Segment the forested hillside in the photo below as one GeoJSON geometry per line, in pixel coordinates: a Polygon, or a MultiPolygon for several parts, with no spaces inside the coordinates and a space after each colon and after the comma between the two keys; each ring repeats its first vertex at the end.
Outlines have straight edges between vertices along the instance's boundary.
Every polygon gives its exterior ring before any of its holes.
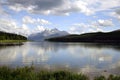
{"type": "Polygon", "coordinates": [[[62,42],[90,42],[95,43],[93,42],[98,43],[119,43],[120,41],[120,31],[119,30],[117,31],[109,32],[105,33],[101,32],[92,33],[88,33],[79,35],[71,35],[60,37],[53,38],[47,39],[45,39],[49,41],[62,42]]]}
{"type": "Polygon", "coordinates": [[[0,40],[27,40],[27,38],[23,36],[15,34],[3,32],[0,31],[0,40]]]}

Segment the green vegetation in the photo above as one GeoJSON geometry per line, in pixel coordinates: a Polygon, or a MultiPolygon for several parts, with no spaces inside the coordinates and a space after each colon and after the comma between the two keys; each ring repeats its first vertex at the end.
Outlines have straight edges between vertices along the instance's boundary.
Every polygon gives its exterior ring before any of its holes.
{"type": "Polygon", "coordinates": [[[120,31],[112,31],[114,32],[109,32],[105,33],[101,32],[92,33],[88,33],[79,35],[70,35],[61,37],[57,37],[48,39],[45,39],[49,41],[62,42],[85,42],[100,43],[119,43],[120,42],[120,38],[119,34],[120,36],[120,31]]]}
{"type": "Polygon", "coordinates": [[[22,45],[24,44],[22,43],[28,41],[26,40],[0,40],[0,46],[13,46],[20,45],[18,46],[22,45]]]}
{"type": "Polygon", "coordinates": [[[15,34],[3,32],[0,32],[0,46],[9,46],[22,45],[24,43],[21,43],[27,41],[27,38],[23,36],[15,34]]]}
{"type": "MultiPolygon", "coordinates": [[[[3,66],[5,67],[0,67],[0,80],[90,80],[86,75],[80,74],[76,74],[71,72],[65,71],[45,71],[35,70],[34,67],[30,67],[16,68],[10,68],[3,66]]],[[[103,77],[105,76],[95,77],[94,80],[120,80],[120,76],[115,76],[111,75],[107,78],[103,77]]]]}
{"type": "Polygon", "coordinates": [[[0,32],[0,40],[27,40],[27,38],[23,36],[15,34],[3,32],[0,32]]]}
{"type": "Polygon", "coordinates": [[[95,77],[94,80],[120,80],[120,76],[117,76],[111,75],[107,78],[106,78],[103,76],[95,77]]]}
{"type": "Polygon", "coordinates": [[[0,40],[0,43],[17,43],[26,42],[28,40],[0,40]]]}
{"type": "Polygon", "coordinates": [[[38,71],[37,69],[37,71],[32,67],[25,67],[21,68],[11,69],[7,67],[0,67],[0,80],[88,80],[88,79],[85,75],[79,74],[75,74],[65,71],[57,71],[53,72],[45,71],[38,71]]]}

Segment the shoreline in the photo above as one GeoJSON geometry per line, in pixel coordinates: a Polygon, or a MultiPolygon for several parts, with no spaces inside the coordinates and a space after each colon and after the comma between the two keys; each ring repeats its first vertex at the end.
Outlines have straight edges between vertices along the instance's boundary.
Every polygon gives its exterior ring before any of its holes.
{"type": "MultiPolygon", "coordinates": [[[[28,65],[24,66],[26,65],[22,66],[6,66],[7,68],[14,69],[21,68],[19,69],[27,67],[29,67],[28,68],[33,67],[35,72],[39,72],[44,71],[45,73],[48,72],[57,72],[62,71],[69,72],[73,74],[79,75],[80,74],[84,75],[90,79],[87,80],[94,80],[95,77],[105,76],[103,77],[107,78],[112,75],[117,76],[119,76],[119,80],[120,78],[120,68],[119,67],[108,69],[102,69],[100,70],[101,69],[98,70],[93,71],[95,70],[91,71],[90,71],[86,69],[86,71],[81,70],[83,69],[80,70],[79,68],[79,70],[75,68],[76,69],[68,68],[70,69],[62,67],[57,68],[53,67],[49,68],[42,66],[36,66],[33,64],[29,65],[29,66],[28,65]]],[[[4,65],[1,65],[0,67],[4,67],[4,65]]],[[[107,80],[109,79],[105,79],[103,80],[107,80]]],[[[111,78],[110,80],[112,80],[111,78]]],[[[116,80],[115,78],[114,80],[116,80]]]]}
{"type": "Polygon", "coordinates": [[[24,44],[22,43],[27,41],[26,40],[0,40],[0,46],[19,46],[24,44]]]}
{"type": "Polygon", "coordinates": [[[101,75],[95,76],[92,78],[89,76],[83,73],[75,73],[70,71],[64,70],[53,71],[43,70],[38,69],[36,70],[37,69],[33,66],[28,67],[30,66],[21,67],[12,68],[5,66],[0,66],[0,75],[1,73],[0,78],[2,80],[22,80],[20,79],[29,80],[120,80],[120,75],[116,75],[110,74],[106,77],[105,75],[101,75]]]}
{"type": "Polygon", "coordinates": [[[0,43],[0,46],[19,46],[24,44],[21,42],[19,43],[0,43]]]}

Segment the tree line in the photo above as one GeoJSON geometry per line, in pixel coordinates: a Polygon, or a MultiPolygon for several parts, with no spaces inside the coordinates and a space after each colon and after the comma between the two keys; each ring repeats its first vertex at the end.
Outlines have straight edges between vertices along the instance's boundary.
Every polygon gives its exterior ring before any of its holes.
{"type": "Polygon", "coordinates": [[[27,40],[27,38],[21,35],[11,33],[1,32],[0,30],[0,40],[27,40]]]}
{"type": "Polygon", "coordinates": [[[79,35],[69,35],[60,37],[50,38],[45,40],[56,42],[85,42],[100,43],[120,43],[120,31],[113,31],[111,32],[105,32],[107,33],[103,32],[89,33],[87,33],[79,35]]]}

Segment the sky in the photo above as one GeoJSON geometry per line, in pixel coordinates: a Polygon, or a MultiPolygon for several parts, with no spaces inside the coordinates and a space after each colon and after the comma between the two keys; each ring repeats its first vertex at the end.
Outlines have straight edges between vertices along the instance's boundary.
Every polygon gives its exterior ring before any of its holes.
{"type": "Polygon", "coordinates": [[[73,34],[79,34],[89,32],[96,32],[101,31],[106,32],[120,29],[120,0],[0,0],[0,30],[8,31],[9,32],[24,33],[29,34],[43,31],[46,29],[50,29],[57,28],[57,29],[66,31],[73,34]]]}

